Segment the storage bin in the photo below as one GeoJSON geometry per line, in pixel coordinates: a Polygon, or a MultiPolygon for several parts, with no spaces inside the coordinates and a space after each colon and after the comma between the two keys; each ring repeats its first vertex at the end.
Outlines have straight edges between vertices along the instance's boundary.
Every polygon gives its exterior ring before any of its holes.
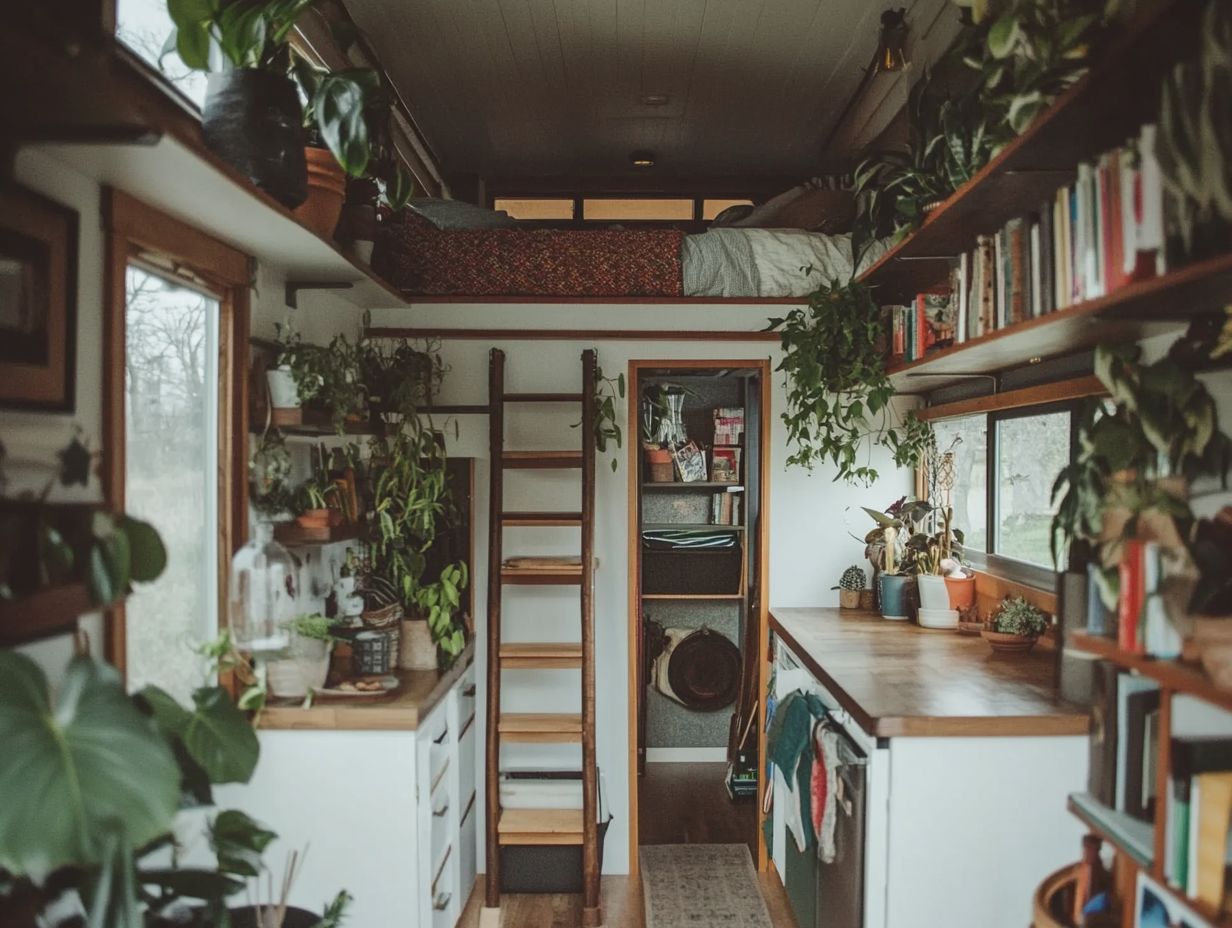
{"type": "MultiPolygon", "coordinates": [[[[529,845],[525,846],[505,845],[500,848],[501,889],[503,893],[533,893],[537,894],[580,893],[583,889],[583,848],[579,845],[529,845]]],[[[542,781],[553,780],[562,781],[561,801],[576,806],[581,802],[577,785],[581,778],[581,772],[534,770],[511,772],[503,774],[506,781],[541,781],[531,788],[541,792],[542,781]]],[[[603,776],[598,772],[598,858],[602,863],[606,833],[612,817],[607,809],[603,776]]],[[[553,801],[536,799],[550,804],[545,807],[570,807],[553,801]]]]}
{"type": "Polygon", "coordinates": [[[744,551],[739,546],[725,549],[669,550],[644,549],[643,554],[642,589],[645,594],[733,595],[741,592],[741,562],[744,551]]]}

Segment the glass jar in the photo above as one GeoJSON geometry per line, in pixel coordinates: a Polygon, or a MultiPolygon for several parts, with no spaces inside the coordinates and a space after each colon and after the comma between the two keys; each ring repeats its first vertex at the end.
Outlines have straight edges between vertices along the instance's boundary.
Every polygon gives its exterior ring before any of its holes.
{"type": "Polygon", "coordinates": [[[258,522],[251,540],[234,555],[231,565],[229,623],[233,641],[237,649],[251,653],[255,656],[269,655],[287,649],[290,639],[290,625],[297,613],[296,566],[289,552],[273,538],[273,525],[267,522],[258,522]]]}

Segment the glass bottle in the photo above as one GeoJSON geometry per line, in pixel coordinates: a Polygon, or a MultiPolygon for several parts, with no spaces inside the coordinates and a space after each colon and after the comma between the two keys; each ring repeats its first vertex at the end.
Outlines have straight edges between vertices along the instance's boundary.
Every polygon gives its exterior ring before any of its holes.
{"type": "Polygon", "coordinates": [[[289,644],[291,623],[296,616],[296,567],[288,551],[273,538],[273,525],[267,522],[258,522],[252,539],[234,555],[231,566],[229,623],[234,644],[239,649],[259,657],[285,650],[289,644]]]}

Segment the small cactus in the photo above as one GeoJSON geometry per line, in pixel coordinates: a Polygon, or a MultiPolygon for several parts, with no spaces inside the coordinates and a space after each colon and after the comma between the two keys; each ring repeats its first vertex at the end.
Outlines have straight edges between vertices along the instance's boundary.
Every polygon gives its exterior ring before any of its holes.
{"type": "Polygon", "coordinates": [[[843,573],[841,577],[839,587],[844,590],[856,591],[860,591],[866,588],[867,577],[865,571],[857,566],[854,565],[847,568],[843,573]]]}

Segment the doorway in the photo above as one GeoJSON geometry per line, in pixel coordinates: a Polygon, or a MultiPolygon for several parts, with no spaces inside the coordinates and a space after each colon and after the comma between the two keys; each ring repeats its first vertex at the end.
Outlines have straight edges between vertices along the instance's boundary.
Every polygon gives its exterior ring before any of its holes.
{"type": "Polygon", "coordinates": [[[629,434],[638,438],[639,454],[630,467],[629,556],[631,873],[638,873],[638,847],[653,844],[746,844],[760,870],[767,864],[760,816],[762,737],[768,642],[765,581],[768,563],[769,360],[636,360],[630,362],[629,434]]]}

